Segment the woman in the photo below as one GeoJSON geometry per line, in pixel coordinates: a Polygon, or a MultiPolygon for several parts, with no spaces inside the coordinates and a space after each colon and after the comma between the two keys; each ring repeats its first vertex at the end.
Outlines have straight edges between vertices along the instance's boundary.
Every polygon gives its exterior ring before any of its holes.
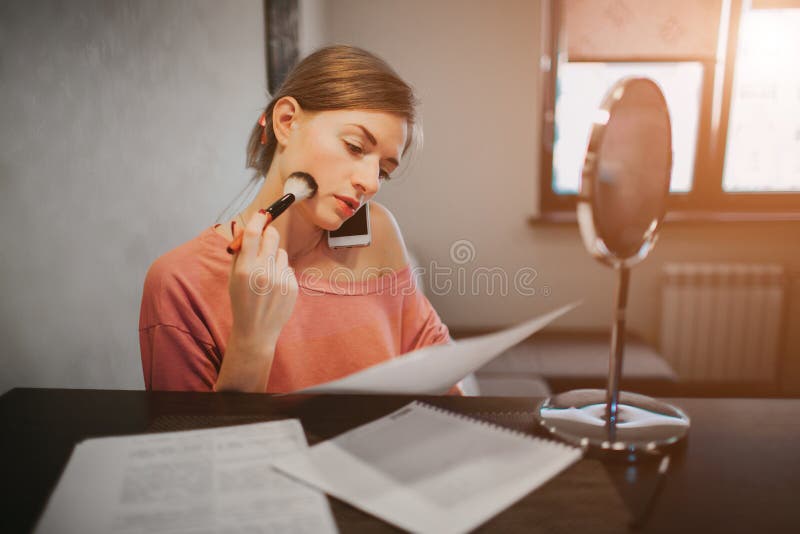
{"type": "Polygon", "coordinates": [[[194,239],[165,254],[152,265],[145,280],[139,330],[145,386],[149,390],[288,392],[335,379],[423,346],[450,342],[449,332],[425,297],[416,289],[402,237],[392,215],[378,203],[371,202],[372,245],[360,248],[330,249],[325,232],[339,228],[352,211],[346,204],[369,202],[398,165],[418,134],[413,91],[384,61],[360,49],[336,45],[317,51],[294,68],[252,131],[248,147],[248,164],[265,180],[253,202],[231,222],[209,228],[194,239]],[[312,198],[299,202],[263,230],[267,215],[260,211],[282,195],[285,179],[295,171],[307,172],[317,180],[318,190],[312,198]],[[245,232],[241,250],[231,258],[225,247],[238,232],[245,232]]]}

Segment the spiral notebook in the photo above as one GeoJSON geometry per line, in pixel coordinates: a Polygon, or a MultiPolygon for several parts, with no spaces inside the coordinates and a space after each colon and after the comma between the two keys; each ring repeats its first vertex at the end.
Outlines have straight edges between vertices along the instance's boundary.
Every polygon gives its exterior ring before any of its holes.
{"type": "Polygon", "coordinates": [[[475,528],[541,485],[582,457],[581,449],[530,436],[443,410],[418,402],[414,402],[390,414],[300,452],[282,457],[272,464],[275,468],[392,524],[413,532],[465,532],[475,528]]]}

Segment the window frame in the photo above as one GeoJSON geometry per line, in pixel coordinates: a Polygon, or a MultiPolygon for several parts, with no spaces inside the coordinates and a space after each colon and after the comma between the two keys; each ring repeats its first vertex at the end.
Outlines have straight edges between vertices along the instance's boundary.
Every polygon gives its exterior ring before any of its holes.
{"type": "MultiPolygon", "coordinates": [[[[780,211],[800,214],[800,192],[737,193],[723,191],[723,174],[738,43],[739,25],[743,9],[743,0],[730,0],[730,11],[727,18],[727,28],[719,28],[722,36],[727,29],[724,63],[704,57],[673,57],[657,59],[638,57],[605,59],[596,57],[588,58],[570,58],[569,62],[619,63],[642,62],[652,63],[665,62],[700,62],[703,71],[694,172],[691,191],[684,193],[670,193],[667,205],[668,212],[726,213],[760,213],[780,211]],[[718,113],[717,126],[713,123],[718,113]]],[[[563,17],[563,5],[561,0],[550,0],[544,14],[542,68],[542,114],[541,129],[539,202],[541,214],[561,213],[576,210],[577,194],[556,193],[553,189],[553,152],[555,121],[555,100],[563,17]]]]}

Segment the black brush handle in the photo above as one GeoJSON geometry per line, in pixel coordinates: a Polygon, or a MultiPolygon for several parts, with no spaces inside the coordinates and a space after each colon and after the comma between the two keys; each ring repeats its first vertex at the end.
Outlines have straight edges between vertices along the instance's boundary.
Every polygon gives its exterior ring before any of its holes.
{"type": "Polygon", "coordinates": [[[276,201],[265,210],[267,213],[271,214],[273,220],[275,219],[287,209],[288,209],[295,200],[295,195],[292,193],[288,193],[276,201]]]}

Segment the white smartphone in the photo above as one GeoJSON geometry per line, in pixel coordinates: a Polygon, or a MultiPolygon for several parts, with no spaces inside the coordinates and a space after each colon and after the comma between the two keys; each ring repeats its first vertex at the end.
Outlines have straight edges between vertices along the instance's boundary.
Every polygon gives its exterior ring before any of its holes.
{"type": "Polygon", "coordinates": [[[357,211],[350,218],[346,220],[338,230],[328,232],[328,246],[331,248],[343,248],[368,246],[371,242],[371,229],[369,217],[369,203],[367,202],[357,211]]]}

